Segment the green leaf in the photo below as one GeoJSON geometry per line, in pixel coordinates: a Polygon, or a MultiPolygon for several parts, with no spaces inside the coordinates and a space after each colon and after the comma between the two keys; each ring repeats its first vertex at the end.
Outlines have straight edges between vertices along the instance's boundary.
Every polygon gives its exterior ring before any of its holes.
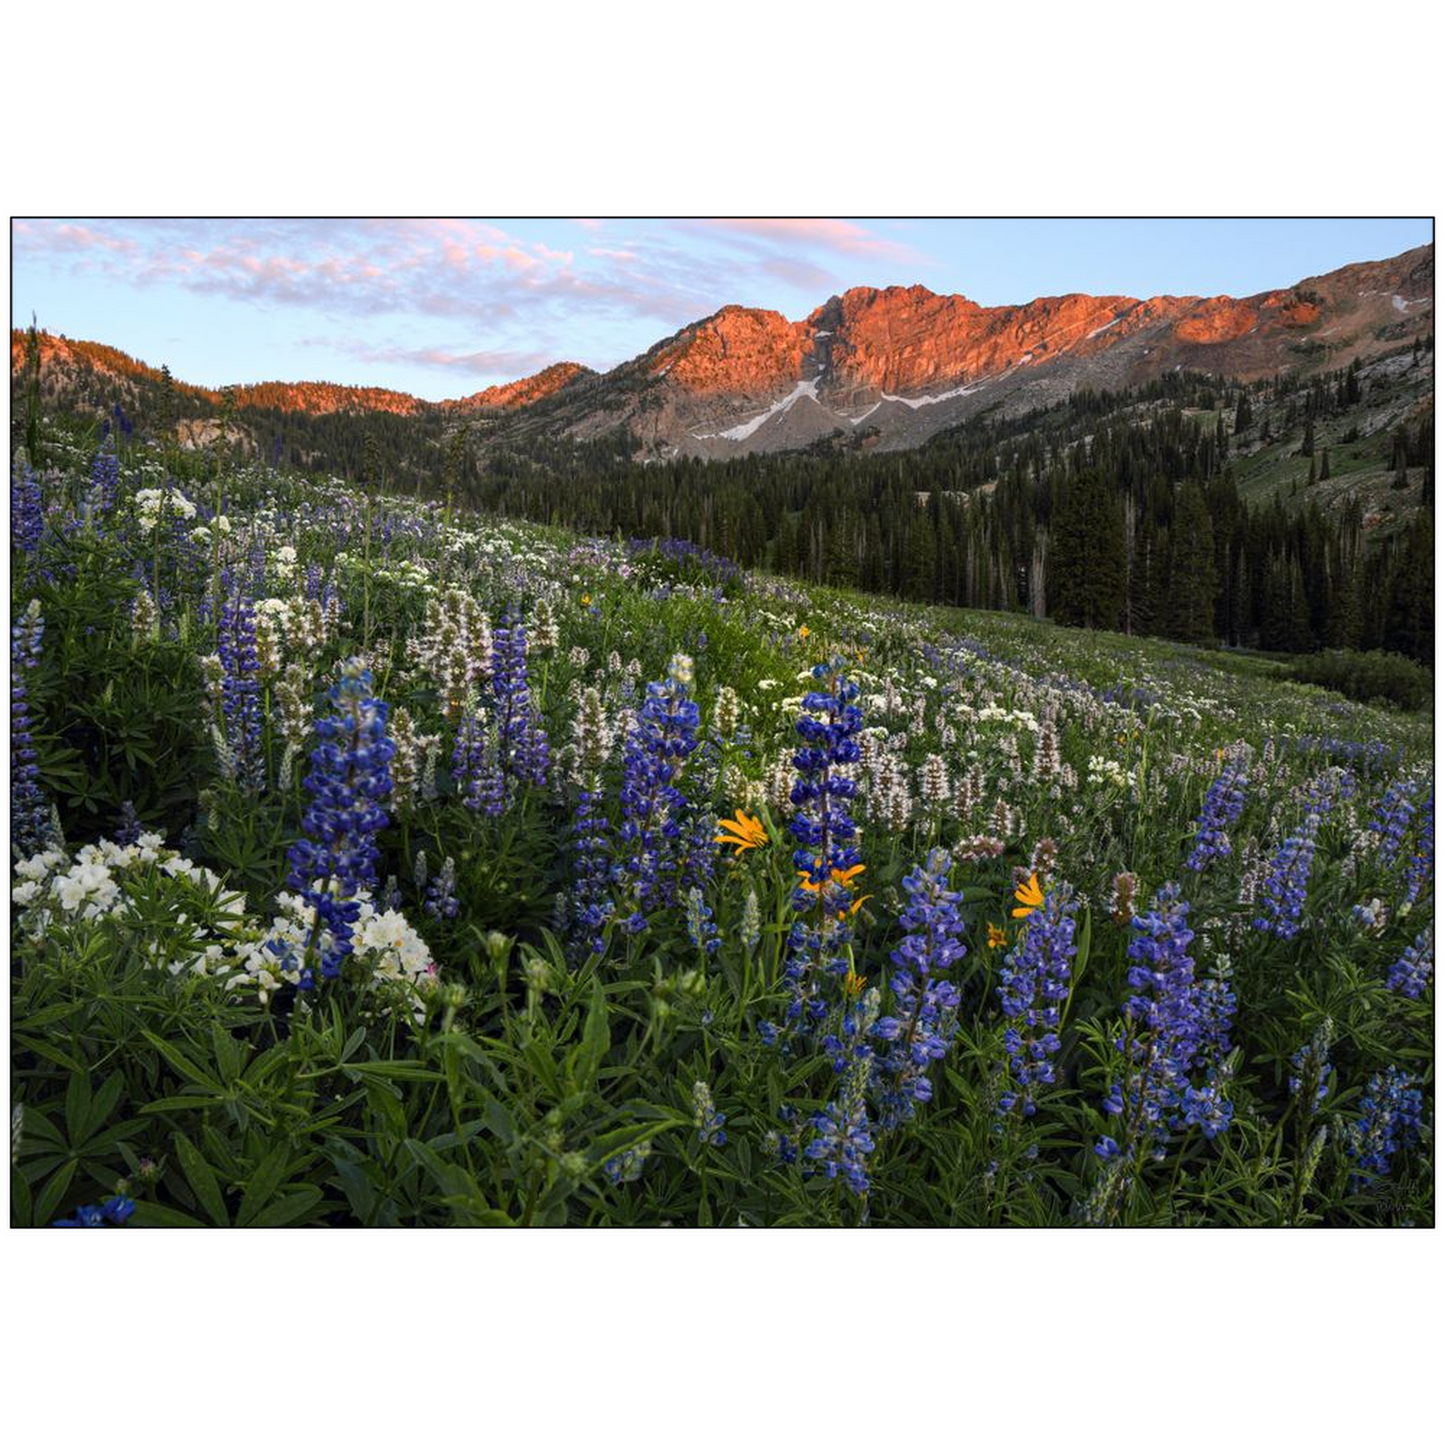
{"type": "Polygon", "coordinates": [[[225,1102],[225,1097],[221,1095],[180,1095],[172,1097],[155,1100],[142,1106],[137,1112],[145,1115],[201,1109],[206,1109],[225,1102]]]}
{"type": "Polygon", "coordinates": [[[223,1080],[228,1085],[234,1083],[241,1070],[242,1050],[235,1038],[217,1021],[212,1026],[212,1045],[219,1071],[223,1080]]]}
{"type": "Polygon", "coordinates": [[[33,1202],[29,1184],[19,1169],[12,1167],[11,1176],[11,1198],[12,1224],[17,1227],[25,1227],[31,1224],[33,1216],[33,1202]]]}
{"type": "Polygon", "coordinates": [[[323,1199],[323,1191],[317,1186],[302,1184],[293,1191],[275,1199],[251,1221],[256,1227],[278,1227],[293,1223],[312,1210],[323,1199]]]}
{"type": "Polygon", "coordinates": [[[251,1223],[285,1178],[290,1157],[290,1145],[283,1140],[263,1158],[245,1187],[236,1220],[238,1227],[251,1223]]]}
{"type": "Polygon", "coordinates": [[[1074,974],[1075,980],[1082,976],[1089,956],[1092,932],[1092,911],[1087,906],[1084,910],[1083,922],[1079,935],[1074,966],[1074,974]]]}
{"type": "Polygon", "coordinates": [[[78,1166],[78,1160],[71,1159],[66,1162],[50,1178],[35,1203],[33,1220],[38,1226],[50,1223],[74,1176],[78,1166]]]}
{"type": "Polygon", "coordinates": [[[85,1072],[77,1070],[71,1073],[67,1086],[65,1100],[65,1115],[67,1135],[72,1147],[84,1139],[87,1133],[86,1125],[90,1112],[92,1096],[89,1080],[85,1072]]]}
{"type": "Polygon", "coordinates": [[[229,1224],[229,1217],[224,1203],[220,1186],[212,1169],[195,1146],[184,1134],[177,1132],[172,1136],[184,1175],[202,1206],[213,1222],[224,1227],[229,1224]]]}
{"type": "Polygon", "coordinates": [[[143,1035],[171,1066],[178,1073],[208,1091],[217,1094],[224,1095],[226,1091],[222,1081],[206,1073],[197,1065],[187,1059],[169,1043],[148,1031],[143,1031],[143,1035]]]}
{"type": "Polygon", "coordinates": [[[204,1221],[184,1212],[148,1201],[138,1201],[135,1212],[130,1221],[130,1227],[204,1227],[204,1221]]]}
{"type": "Polygon", "coordinates": [[[113,1112],[119,1102],[124,1085],[123,1076],[117,1072],[110,1077],[92,1101],[84,1126],[84,1138],[89,1139],[93,1137],[113,1112]]]}
{"type": "Polygon", "coordinates": [[[577,1056],[576,1084],[579,1090],[587,1089],[594,1080],[610,1045],[610,1034],[607,999],[600,980],[594,974],[591,1000],[584,1026],[581,1044],[577,1056]]]}
{"type": "Polygon", "coordinates": [[[392,1137],[398,1141],[405,1138],[409,1132],[405,1111],[393,1088],[383,1080],[374,1078],[366,1081],[365,1088],[369,1105],[392,1137]]]}

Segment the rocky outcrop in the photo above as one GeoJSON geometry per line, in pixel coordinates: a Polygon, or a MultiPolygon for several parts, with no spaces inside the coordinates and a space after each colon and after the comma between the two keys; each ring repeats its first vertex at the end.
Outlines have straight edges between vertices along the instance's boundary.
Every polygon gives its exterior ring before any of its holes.
{"type": "Polygon", "coordinates": [[[492,386],[466,397],[439,403],[444,408],[454,410],[514,410],[547,399],[579,379],[596,375],[590,369],[575,362],[556,363],[533,375],[513,382],[492,386]]]}

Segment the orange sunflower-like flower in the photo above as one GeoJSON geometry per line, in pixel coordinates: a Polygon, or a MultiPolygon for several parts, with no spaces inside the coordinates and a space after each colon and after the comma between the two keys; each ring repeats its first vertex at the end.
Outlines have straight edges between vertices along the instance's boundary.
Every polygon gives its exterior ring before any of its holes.
{"type": "MultiPolygon", "coordinates": [[[[860,863],[843,870],[834,868],[830,870],[830,881],[837,886],[851,889],[853,881],[866,871],[866,865],[860,863]]],[[[818,893],[824,885],[820,882],[814,881],[809,872],[799,870],[800,887],[809,893],[818,893]]]]}
{"type": "Polygon", "coordinates": [[[867,982],[866,977],[856,973],[850,963],[848,972],[843,981],[844,990],[848,997],[856,999],[861,995],[867,982]]]}
{"type": "Polygon", "coordinates": [[[766,845],[769,840],[767,831],[760,819],[749,815],[743,809],[737,809],[734,819],[719,819],[717,825],[720,831],[714,839],[715,843],[733,846],[738,856],[749,849],[766,845]]]}
{"type": "Polygon", "coordinates": [[[1019,919],[1026,918],[1044,902],[1044,895],[1036,874],[1031,874],[1027,882],[1021,885],[1015,890],[1014,897],[1023,906],[1012,909],[1012,917],[1019,919]]]}
{"type": "Polygon", "coordinates": [[[987,926],[987,946],[991,949],[996,949],[1003,946],[1007,943],[1007,934],[1003,929],[990,922],[987,926]]]}

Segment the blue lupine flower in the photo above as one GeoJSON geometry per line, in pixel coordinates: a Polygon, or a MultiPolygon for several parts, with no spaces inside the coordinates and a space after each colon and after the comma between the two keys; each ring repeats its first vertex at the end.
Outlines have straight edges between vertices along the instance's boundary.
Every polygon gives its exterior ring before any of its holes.
{"type": "MultiPolygon", "coordinates": [[[[800,845],[794,856],[795,867],[814,885],[827,885],[833,875],[846,871],[861,861],[852,841],[857,831],[847,805],[856,794],[856,782],[838,772],[838,768],[856,763],[860,755],[856,738],[862,723],[861,712],[854,704],[859,688],[845,677],[840,661],[813,667],[814,679],[827,684],[827,689],[809,691],[802,700],[803,713],[794,726],[805,745],[794,754],[794,765],[799,775],[790,794],[796,813],[789,828],[800,845]]],[[[803,898],[800,906],[812,907],[817,899],[803,898]]]]}
{"type": "Polygon", "coordinates": [[[717,927],[713,920],[713,910],[704,903],[701,888],[691,887],[686,895],[684,912],[688,935],[694,946],[710,955],[716,953],[721,943],[717,927]]]}
{"type": "Polygon", "coordinates": [[[953,859],[945,849],[934,849],[923,866],[916,867],[901,883],[909,901],[900,919],[908,934],[891,956],[894,967],[889,983],[903,1017],[884,1016],[874,1026],[874,1036],[890,1045],[878,1055],[873,1081],[880,1094],[880,1122],[884,1128],[895,1128],[913,1117],[916,1103],[930,1100],[933,1087],[927,1071],[931,1064],[945,1057],[955,1032],[960,995],[957,986],[942,975],[968,953],[959,939],[964,925],[957,909],[962,895],[948,887],[953,859]]]}
{"type": "Polygon", "coordinates": [[[1243,759],[1233,758],[1227,762],[1219,777],[1212,782],[1207,792],[1197,823],[1194,846],[1184,866],[1194,871],[1202,871],[1211,859],[1231,857],[1232,846],[1227,830],[1240,818],[1245,802],[1245,784],[1248,778],[1248,766],[1243,759]]]}
{"type": "Polygon", "coordinates": [[[394,750],[386,730],[387,705],[372,696],[372,676],[357,659],[343,665],[341,678],[328,695],[337,712],[316,722],[320,745],[311,755],[313,768],[304,781],[313,798],[302,820],[308,834],[291,847],[289,881],[315,910],[315,934],[304,959],[298,961],[303,989],[315,986],[312,953],[326,929],[331,941],[320,950],[320,978],[335,979],[352,948],[352,926],[360,916],[356,893],[376,887],[379,852],[373,840],[389,821],[378,803],[392,791],[389,762],[394,750]]]}
{"type": "Polygon", "coordinates": [[[501,768],[507,776],[538,786],[545,786],[550,764],[549,741],[531,696],[527,667],[527,636],[522,617],[510,618],[504,615],[495,632],[492,685],[501,768]]]}
{"type": "Polygon", "coordinates": [[[727,1116],[716,1110],[709,1086],[704,1081],[696,1081],[692,1091],[695,1123],[700,1141],[711,1146],[722,1146],[728,1137],[724,1128],[727,1116]]]}
{"type": "Polygon", "coordinates": [[[1019,1107],[1026,1116],[1036,1111],[1035,1092],[1039,1087],[1057,1082],[1052,1059],[1060,1048],[1061,1005],[1069,994],[1072,961],[1077,951],[1074,941],[1076,904],[1067,885],[1060,884],[1046,894],[1043,905],[1028,915],[1023,935],[1001,966],[998,993],[1006,1024],[1003,1041],[1007,1060],[1008,1085],[999,1100],[1000,1113],[1019,1107]]]}
{"type": "Polygon", "coordinates": [[[119,821],[113,835],[115,842],[124,846],[129,846],[139,842],[142,830],[139,818],[133,802],[126,800],[121,807],[119,821]]]}
{"type": "Polygon", "coordinates": [[[651,1153],[651,1144],[647,1141],[633,1148],[626,1150],[604,1162],[603,1167],[604,1174],[612,1184],[617,1185],[634,1182],[640,1177],[646,1162],[651,1153]]]}
{"type": "Polygon", "coordinates": [[[1390,967],[1386,984],[1391,990],[1412,999],[1418,999],[1426,987],[1433,969],[1433,926],[1428,926],[1390,967]]]}
{"type": "Polygon", "coordinates": [[[1370,831],[1378,835],[1378,855],[1382,864],[1391,862],[1401,847],[1415,812],[1413,798],[1417,788],[1416,782],[1409,778],[1396,780],[1390,784],[1378,805],[1369,826],[1370,831]]]}
{"type": "Polygon", "coordinates": [[[1422,810],[1419,834],[1416,846],[1410,857],[1406,873],[1405,906],[1411,906],[1417,901],[1425,887],[1433,884],[1433,787],[1431,787],[1422,810]]]}
{"type": "Polygon", "coordinates": [[[615,908],[610,896],[611,869],[608,859],[608,820],[600,810],[601,793],[584,787],[580,792],[573,819],[574,882],[572,897],[572,915],[575,937],[586,944],[587,952],[600,956],[605,950],[604,929],[615,908]]]}
{"type": "Polygon", "coordinates": [[[107,440],[95,454],[92,462],[90,478],[91,484],[91,504],[96,511],[109,512],[114,508],[119,480],[119,460],[113,440],[107,440]]]}
{"type": "Polygon", "coordinates": [[[1301,1106],[1306,1121],[1313,1117],[1329,1091],[1329,1080],[1334,1070],[1328,1056],[1334,1033],[1332,1021],[1326,1020],[1316,1031],[1309,1043],[1297,1050],[1292,1059],[1293,1072],[1287,1081],[1291,1095],[1304,1100],[1301,1106]]]}
{"type": "Polygon", "coordinates": [[[835,1069],[842,1074],[837,1096],[811,1118],[812,1137],[801,1153],[810,1166],[808,1174],[819,1174],[831,1180],[841,1178],[856,1195],[865,1195],[870,1186],[866,1160],[876,1147],[867,1108],[867,1093],[872,1074],[873,1052],[865,1041],[876,1018],[878,1003],[875,990],[864,1001],[845,1007],[843,1023],[838,1034],[832,1037],[835,1069]]]}
{"type": "Polygon", "coordinates": [[[795,729],[804,744],[792,758],[798,776],[790,795],[796,811],[789,828],[799,845],[793,856],[800,880],[792,899],[798,916],[789,933],[783,974],[790,998],[785,1013],[785,1029],[813,1030],[828,1016],[829,1003],[820,990],[823,977],[841,981],[849,971],[847,948],[851,935],[849,920],[856,908],[851,883],[864,868],[856,846],[857,830],[848,807],[856,792],[856,783],[840,771],[858,760],[862,715],[855,703],[859,688],[846,677],[841,660],[813,668],[813,679],[827,686],[806,693],[795,729]]]}
{"type": "Polygon", "coordinates": [[[106,1198],[100,1205],[83,1205],[78,1207],[72,1217],[54,1221],[54,1227],[100,1227],[125,1225],[134,1212],[136,1203],[123,1193],[106,1198]]]}
{"type": "Polygon", "coordinates": [[[527,638],[523,620],[504,615],[494,634],[494,656],[489,703],[481,713],[466,715],[459,730],[453,756],[453,773],[469,807],[493,817],[500,816],[520,784],[545,785],[550,765],[549,740],[531,696],[527,670],[527,638]]]}
{"type": "Polygon", "coordinates": [[[635,907],[627,926],[636,933],[647,927],[647,912],[657,905],[669,906],[676,898],[676,878],[689,811],[688,799],[676,785],[698,742],[699,710],[689,691],[692,674],[692,659],[679,655],[672,660],[667,681],[650,683],[625,745],[621,794],[622,822],[617,835],[622,857],[618,873],[628,884],[635,907]]]}
{"type": "Polygon", "coordinates": [[[50,808],[39,782],[39,770],[33,740],[25,673],[39,663],[44,626],[38,599],[29,604],[20,622],[12,627],[11,722],[11,848],[21,857],[30,856],[46,847],[51,834],[50,808]]]}
{"type": "Polygon", "coordinates": [[[1123,1119],[1123,1136],[1116,1149],[1095,1150],[1105,1159],[1117,1152],[1132,1159],[1139,1144],[1149,1142],[1158,1158],[1172,1130],[1197,1125],[1210,1140],[1229,1126],[1234,1111],[1225,1094],[1228,1072],[1229,1031],[1236,999],[1223,977],[1197,981],[1189,948],[1194,936],[1187,923],[1189,904],[1181,898],[1178,884],[1170,883],[1158,890],[1151,910],[1133,920],[1136,934],[1127,951],[1133,963],[1126,976],[1133,993],[1123,1007],[1129,1025],[1117,1045],[1128,1061],[1125,1080],[1115,1084],[1103,1107],[1123,1119]]]}
{"type": "Polygon", "coordinates": [[[1356,780],[1352,772],[1348,769],[1331,766],[1311,779],[1304,789],[1304,807],[1306,812],[1318,814],[1322,818],[1328,815],[1338,801],[1352,797],[1356,789],[1356,780]]]}
{"type": "Polygon", "coordinates": [[[468,712],[461,721],[453,747],[451,772],[466,805],[473,810],[495,816],[503,811],[505,800],[505,780],[496,757],[497,750],[494,732],[483,714],[468,712]]]}
{"type": "Polygon", "coordinates": [[[12,545],[24,553],[31,554],[38,550],[44,533],[44,517],[42,491],[33,469],[27,464],[17,464],[12,470],[11,508],[12,545]]]}
{"type": "Polygon", "coordinates": [[[257,789],[264,785],[264,758],[262,736],[262,708],[254,615],[248,600],[237,590],[222,608],[219,627],[218,648],[222,668],[221,709],[225,722],[226,742],[235,780],[244,787],[257,789]]]}
{"type": "Polygon", "coordinates": [[[1390,1173],[1392,1156],[1411,1147],[1419,1139],[1422,1121],[1423,1097],[1416,1080],[1401,1069],[1391,1066],[1368,1080],[1361,1106],[1361,1116],[1351,1127],[1347,1136],[1347,1151],[1357,1165],[1352,1177],[1353,1187],[1358,1188],[1370,1181],[1370,1176],[1383,1177],[1390,1173]]]}
{"type": "Polygon", "coordinates": [[[451,920],[457,917],[460,905],[456,893],[456,867],[453,857],[447,856],[438,872],[429,879],[423,909],[430,916],[438,920],[451,920]]]}
{"type": "Polygon", "coordinates": [[[1314,858],[1320,818],[1317,813],[1307,813],[1299,830],[1284,841],[1278,850],[1262,887],[1262,907],[1266,916],[1255,917],[1253,925],[1259,931],[1271,932],[1281,939],[1290,939],[1298,934],[1314,858]]]}
{"type": "Polygon", "coordinates": [[[1388,922],[1388,910],[1381,899],[1375,898],[1364,904],[1353,905],[1351,909],[1351,918],[1366,933],[1381,933],[1388,922]]]}

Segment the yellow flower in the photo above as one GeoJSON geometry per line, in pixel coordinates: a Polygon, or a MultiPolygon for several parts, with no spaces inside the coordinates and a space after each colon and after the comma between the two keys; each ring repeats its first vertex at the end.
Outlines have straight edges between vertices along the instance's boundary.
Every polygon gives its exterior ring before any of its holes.
{"type": "Polygon", "coordinates": [[[799,628],[799,634],[800,639],[805,640],[810,636],[810,630],[805,624],[799,628]]]}
{"type": "Polygon", "coordinates": [[[581,596],[581,602],[583,606],[590,606],[592,601],[591,595],[588,593],[583,593],[581,596]]]}
{"type": "Polygon", "coordinates": [[[856,998],[860,996],[866,984],[866,977],[857,974],[850,963],[848,972],[844,980],[845,991],[849,997],[856,998]]]}
{"type": "MultiPolygon", "coordinates": [[[[851,888],[852,882],[866,870],[866,865],[860,863],[845,870],[830,869],[831,883],[844,888],[851,888]]],[[[816,893],[820,891],[823,885],[813,880],[808,872],[799,870],[800,887],[809,892],[816,893]]]]}
{"type": "Polygon", "coordinates": [[[769,841],[766,829],[759,818],[749,816],[743,809],[737,809],[735,819],[719,819],[717,826],[721,830],[714,840],[716,843],[734,846],[736,850],[735,856],[739,856],[746,850],[764,845],[769,841]]]}
{"type": "Polygon", "coordinates": [[[1007,940],[1007,935],[1003,929],[990,922],[987,926],[987,944],[990,949],[995,949],[1006,944],[1007,940]]]}
{"type": "Polygon", "coordinates": [[[1044,902],[1044,896],[1036,874],[1031,874],[1027,882],[1015,890],[1014,897],[1023,906],[1012,909],[1013,918],[1026,918],[1044,902]]]}

